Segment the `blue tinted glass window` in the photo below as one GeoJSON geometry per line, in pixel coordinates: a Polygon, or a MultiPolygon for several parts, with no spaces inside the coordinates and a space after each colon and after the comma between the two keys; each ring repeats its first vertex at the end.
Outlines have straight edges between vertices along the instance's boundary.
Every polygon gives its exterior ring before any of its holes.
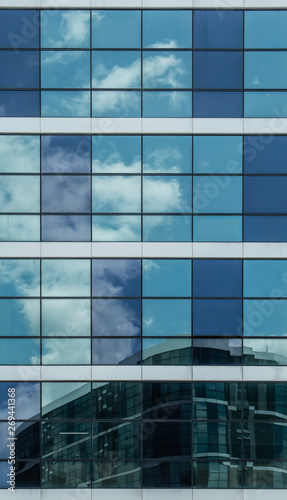
{"type": "Polygon", "coordinates": [[[278,116],[283,117],[287,117],[287,92],[255,92],[244,92],[244,116],[247,118],[257,117],[266,118],[271,117],[278,118],[278,116]]]}
{"type": "Polygon", "coordinates": [[[40,301],[33,299],[2,299],[0,302],[0,308],[2,335],[9,336],[40,336],[40,301]]]}
{"type": "Polygon", "coordinates": [[[287,297],[287,282],[286,278],[287,274],[287,261],[281,260],[276,261],[274,260],[246,260],[244,263],[244,297],[287,297]]]}
{"type": "Polygon", "coordinates": [[[244,172],[249,174],[266,173],[287,173],[287,164],[285,160],[287,153],[287,136],[262,136],[244,136],[244,172]]]}
{"type": "Polygon", "coordinates": [[[41,137],[41,169],[42,173],[90,173],[90,167],[91,145],[90,137],[85,135],[81,136],[72,135],[66,136],[57,136],[45,135],[41,137]]]}
{"type": "Polygon", "coordinates": [[[42,48],[90,48],[90,12],[82,10],[59,10],[49,11],[41,10],[41,44],[42,48]]]}
{"type": "Polygon", "coordinates": [[[92,217],[92,241],[141,241],[141,216],[117,215],[101,215],[92,217]]]}
{"type": "Polygon", "coordinates": [[[144,173],[168,173],[172,174],[183,173],[191,173],[192,165],[192,138],[185,136],[143,136],[143,169],[144,173]]]}
{"type": "Polygon", "coordinates": [[[283,242],[287,241],[287,216],[244,216],[244,241],[257,242],[283,242]]]}
{"type": "Polygon", "coordinates": [[[118,336],[132,337],[141,335],[141,301],[137,299],[97,299],[92,301],[92,335],[101,337],[118,336]]]}
{"type": "Polygon", "coordinates": [[[91,326],[90,315],[90,299],[58,299],[42,299],[42,336],[52,337],[56,336],[71,337],[90,337],[91,326]]]}
{"type": "Polygon", "coordinates": [[[241,213],[242,209],[242,178],[238,176],[198,176],[193,178],[193,209],[194,213],[241,213]]]}
{"type": "Polygon", "coordinates": [[[246,89],[282,89],[287,88],[287,52],[267,52],[263,51],[247,52],[246,50],[245,55],[244,78],[245,83],[244,84],[246,89]]]}
{"type": "Polygon", "coordinates": [[[40,93],[37,91],[0,91],[0,116],[5,117],[40,117],[40,93]]]}
{"type": "Polygon", "coordinates": [[[167,297],[186,297],[191,296],[191,261],[187,260],[143,260],[143,295],[154,297],[158,296],[167,297]]]}
{"type": "Polygon", "coordinates": [[[143,53],[143,88],[192,88],[192,58],[191,53],[176,51],[149,51],[143,53]]]}
{"type": "Polygon", "coordinates": [[[99,10],[97,11],[92,11],[92,22],[93,26],[92,37],[92,44],[93,48],[141,48],[141,11],[117,10],[99,10]]]}
{"type": "Polygon", "coordinates": [[[44,338],[42,340],[42,365],[90,365],[91,361],[91,346],[90,339],[76,339],[68,338],[58,339],[58,344],[54,339],[44,338]]]}
{"type": "Polygon", "coordinates": [[[10,10],[5,10],[1,9],[0,28],[0,47],[17,49],[34,48],[39,48],[39,13],[35,10],[20,10],[16,9],[10,10]]]}
{"type": "Polygon", "coordinates": [[[43,259],[41,263],[42,267],[42,295],[48,297],[73,297],[71,296],[79,297],[81,296],[86,297],[90,297],[90,261],[83,259],[46,259],[48,260],[43,259]]]}
{"type": "Polygon", "coordinates": [[[287,366],[287,339],[272,339],[268,338],[260,339],[256,339],[245,339],[243,343],[244,365],[283,365],[287,366]]]}
{"type": "Polygon", "coordinates": [[[94,136],[92,137],[93,151],[92,168],[94,173],[124,173],[128,174],[141,172],[141,136],[111,136],[105,135],[100,137],[94,136]]]}
{"type": "Polygon", "coordinates": [[[0,175],[0,208],[1,212],[28,212],[39,212],[40,202],[39,176],[11,175],[0,175]]]}
{"type": "Polygon", "coordinates": [[[92,183],[92,206],[93,212],[103,213],[108,212],[112,213],[115,212],[129,213],[134,212],[141,212],[141,178],[138,176],[114,176],[93,176],[92,183]]]}
{"type": "Polygon", "coordinates": [[[242,293],[242,262],[237,260],[194,260],[193,265],[193,295],[196,297],[240,297],[242,293]]]}
{"type": "Polygon", "coordinates": [[[0,365],[40,365],[40,340],[34,339],[0,339],[0,365]]]}
{"type": "Polygon", "coordinates": [[[286,337],[287,333],[286,319],[287,311],[287,302],[284,300],[273,300],[268,299],[264,300],[244,300],[244,313],[243,332],[245,336],[250,336],[254,337],[259,336],[279,336],[286,337]]]}
{"type": "Polygon", "coordinates": [[[0,241],[40,241],[40,216],[34,215],[14,215],[9,214],[5,215],[0,215],[0,241]]]}
{"type": "Polygon", "coordinates": [[[233,118],[242,117],[243,111],[243,96],[241,92],[202,92],[194,91],[193,96],[193,117],[203,118],[207,117],[212,118],[233,118]]]}
{"type": "Polygon", "coordinates": [[[193,240],[200,242],[216,241],[229,242],[237,242],[242,241],[242,216],[217,216],[214,215],[210,216],[193,216],[193,240]]]}
{"type": "MultiPolygon", "coordinates": [[[[141,53],[134,51],[96,51],[92,53],[92,88],[141,88],[141,53]]],[[[90,58],[90,54],[88,53],[88,58],[90,58]]]]}
{"type": "Polygon", "coordinates": [[[234,48],[239,49],[243,47],[243,11],[206,10],[208,11],[194,11],[194,48],[225,48],[230,49],[234,48]]]}
{"type": "Polygon", "coordinates": [[[238,136],[195,136],[193,140],[194,141],[193,164],[193,173],[224,173],[233,174],[242,172],[242,137],[238,136]]]}
{"type": "Polygon", "coordinates": [[[40,140],[39,136],[4,135],[0,136],[0,169],[1,173],[40,173],[40,140]]]}
{"type": "Polygon", "coordinates": [[[90,117],[90,91],[41,91],[41,115],[44,117],[90,117]]]}
{"type": "Polygon", "coordinates": [[[143,211],[147,213],[165,213],[169,212],[176,213],[190,213],[192,204],[191,198],[192,188],[191,177],[181,176],[145,176],[143,180],[143,211]]]}
{"type": "Polygon", "coordinates": [[[29,420],[27,419],[38,420],[39,419],[40,407],[40,383],[29,382],[25,383],[19,383],[15,382],[3,383],[3,381],[0,385],[0,408],[1,420],[5,420],[7,416],[7,396],[9,388],[15,388],[16,392],[16,399],[19,401],[16,405],[15,411],[16,419],[19,420],[29,420]]]}
{"type": "Polygon", "coordinates": [[[245,11],[245,48],[286,48],[287,42],[287,33],[286,29],[287,19],[287,11],[268,11],[263,10],[259,11],[245,11]]]}
{"type": "Polygon", "coordinates": [[[104,297],[134,297],[132,296],[141,297],[141,262],[138,260],[118,260],[114,259],[112,260],[94,260],[92,268],[93,278],[92,277],[93,291],[93,296],[104,297]]]}
{"type": "Polygon", "coordinates": [[[39,54],[35,51],[0,51],[0,67],[5,68],[5,71],[1,72],[0,81],[0,88],[39,88],[39,54]]]}
{"type": "Polygon", "coordinates": [[[159,92],[152,91],[150,92],[143,92],[143,117],[184,117],[188,118],[192,116],[192,93],[187,91],[178,92],[174,91],[159,92]]]}
{"type": "Polygon", "coordinates": [[[73,51],[45,51],[41,53],[41,84],[42,88],[90,88],[90,53],[87,51],[73,51]]]}
{"type": "Polygon", "coordinates": [[[118,339],[105,339],[101,338],[92,340],[92,365],[136,365],[140,363],[141,357],[141,339],[126,338],[118,339]]]}
{"type": "Polygon", "coordinates": [[[49,215],[45,216],[42,216],[42,241],[91,241],[91,219],[89,216],[65,215],[49,215]]]}
{"type": "Polygon", "coordinates": [[[39,260],[0,259],[0,296],[7,297],[36,297],[40,295],[40,264],[39,260]]]}
{"type": "Polygon", "coordinates": [[[94,91],[92,94],[92,117],[127,117],[132,118],[141,116],[141,97],[140,92],[136,91],[120,91],[94,91]]]}
{"type": "Polygon", "coordinates": [[[193,300],[193,335],[220,336],[238,336],[242,335],[242,304],[241,300],[193,300]]]}
{"type": "Polygon", "coordinates": [[[193,365],[206,365],[217,366],[224,365],[222,366],[241,365],[242,363],[242,340],[240,339],[229,338],[221,339],[210,338],[196,339],[193,340],[193,365]]]}
{"type": "Polygon", "coordinates": [[[42,176],[42,211],[51,213],[60,212],[90,212],[90,180],[89,176],[42,176]]]}
{"type": "Polygon", "coordinates": [[[142,356],[144,365],[190,365],[191,361],[191,339],[178,339],[164,338],[152,339],[144,338],[142,343],[143,345],[143,351],[142,356]]]}
{"type": "Polygon", "coordinates": [[[143,300],[143,336],[162,336],[191,335],[191,301],[187,300],[176,300],[168,299],[164,300],[160,299],[152,300],[143,300]]]}
{"type": "Polygon", "coordinates": [[[191,241],[192,233],[192,217],[179,215],[180,216],[157,215],[159,216],[154,215],[150,216],[143,216],[143,241],[191,241]]]}
{"type": "Polygon", "coordinates": [[[192,11],[154,11],[143,11],[143,44],[144,48],[192,48],[192,11]]]}
{"type": "Polygon", "coordinates": [[[198,52],[194,52],[193,59],[194,76],[193,81],[193,87],[196,89],[239,89],[243,88],[243,55],[241,52],[223,51],[202,51],[198,52]]]}
{"type": "Polygon", "coordinates": [[[245,213],[287,213],[287,200],[286,196],[287,184],[287,177],[283,176],[246,176],[244,180],[244,209],[245,213]]]}

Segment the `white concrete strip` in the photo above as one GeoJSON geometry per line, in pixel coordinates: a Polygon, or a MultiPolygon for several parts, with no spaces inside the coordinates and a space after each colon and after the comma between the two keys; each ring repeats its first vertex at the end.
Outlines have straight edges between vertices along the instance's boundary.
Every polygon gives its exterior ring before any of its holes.
{"type": "Polygon", "coordinates": [[[159,9],[215,9],[276,9],[287,8],[287,4],[286,0],[0,0],[0,8],[23,9],[28,8],[51,9],[59,8],[70,9],[106,9],[110,8],[119,9],[159,9]]]}

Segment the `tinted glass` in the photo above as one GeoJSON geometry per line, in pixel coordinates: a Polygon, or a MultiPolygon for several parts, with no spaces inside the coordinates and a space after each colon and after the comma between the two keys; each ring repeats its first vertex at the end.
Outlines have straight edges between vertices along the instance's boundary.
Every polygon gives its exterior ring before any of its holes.
{"type": "Polygon", "coordinates": [[[194,458],[218,458],[219,460],[222,454],[231,458],[241,458],[242,455],[241,450],[241,441],[238,437],[238,433],[241,432],[241,423],[225,422],[212,422],[208,421],[206,422],[194,422],[193,427],[193,442],[194,458]]]}
{"type": "Polygon", "coordinates": [[[285,155],[287,155],[287,140],[286,136],[257,136],[244,136],[244,172],[249,174],[266,173],[287,173],[286,163],[284,160],[285,155]]]}
{"type": "Polygon", "coordinates": [[[39,88],[39,53],[35,51],[0,51],[0,63],[1,67],[5,67],[5,71],[1,72],[0,81],[0,88],[39,88]]]}
{"type": "Polygon", "coordinates": [[[25,259],[0,259],[0,296],[7,297],[36,297],[40,295],[40,264],[39,260],[25,259]]]}
{"type": "Polygon", "coordinates": [[[45,336],[86,336],[90,337],[90,300],[84,299],[42,299],[42,335],[45,336]]]}
{"type": "Polygon", "coordinates": [[[222,336],[238,336],[242,335],[242,331],[241,327],[242,321],[242,302],[239,300],[193,300],[193,335],[222,336]]]}
{"type": "Polygon", "coordinates": [[[21,339],[0,339],[0,365],[40,365],[40,341],[35,339],[21,339]]]}
{"type": "Polygon", "coordinates": [[[192,88],[192,63],[191,54],[187,52],[173,51],[149,51],[143,53],[143,88],[192,88]]]}
{"type": "Polygon", "coordinates": [[[244,458],[248,459],[252,456],[252,459],[278,460],[279,459],[283,460],[287,458],[287,454],[285,444],[286,441],[287,427],[286,423],[279,423],[253,422],[251,423],[245,423],[244,427],[244,431],[249,438],[248,440],[244,440],[244,458]]]}
{"type": "Polygon", "coordinates": [[[281,297],[287,296],[286,276],[287,268],[287,262],[283,260],[282,261],[270,260],[246,260],[244,263],[244,297],[281,297]]]}
{"type": "Polygon", "coordinates": [[[188,260],[143,260],[143,296],[164,297],[172,296],[177,297],[187,297],[191,296],[191,262],[188,260]]]}
{"type": "Polygon", "coordinates": [[[92,21],[93,25],[92,38],[92,44],[93,48],[141,48],[141,15],[140,11],[118,10],[101,10],[99,11],[92,11],[92,21]]]}
{"type": "Polygon", "coordinates": [[[212,488],[214,489],[219,488],[241,488],[242,482],[242,478],[241,463],[233,461],[231,462],[225,460],[220,462],[216,461],[193,461],[193,488],[212,488]]]}
{"type": "Polygon", "coordinates": [[[110,462],[103,461],[95,462],[93,464],[93,488],[141,488],[141,467],[139,462],[110,461],[110,462]]]}
{"type": "Polygon", "coordinates": [[[42,241],[91,241],[91,218],[90,216],[58,215],[49,215],[47,216],[42,216],[41,220],[42,224],[42,241]]]}
{"type": "Polygon", "coordinates": [[[191,194],[192,190],[191,177],[181,176],[145,176],[143,180],[143,211],[147,213],[155,212],[158,213],[166,213],[170,212],[175,213],[191,213],[191,194]]]}
{"type": "Polygon", "coordinates": [[[124,173],[128,174],[141,172],[141,140],[140,136],[105,136],[107,135],[99,137],[95,136],[92,137],[93,151],[93,156],[92,163],[93,173],[124,173]]]}
{"type": "Polygon", "coordinates": [[[55,10],[51,16],[51,11],[41,10],[41,48],[90,48],[90,15],[89,11],[73,10],[55,10]]]}
{"type": "Polygon", "coordinates": [[[41,116],[46,117],[90,117],[90,91],[74,91],[41,91],[41,116]]]}
{"type": "Polygon", "coordinates": [[[225,241],[236,242],[242,241],[242,216],[217,216],[213,215],[209,216],[193,216],[193,240],[202,242],[215,241],[221,242],[225,241]]]}
{"type": "Polygon", "coordinates": [[[89,176],[65,176],[42,176],[42,211],[50,213],[61,212],[83,212],[85,213],[90,212],[90,180],[89,176]]]}
{"type": "Polygon", "coordinates": [[[118,215],[114,216],[106,215],[92,216],[92,241],[141,241],[141,216],[122,216],[118,215]]]}
{"type": "Polygon", "coordinates": [[[92,301],[92,311],[93,325],[92,334],[99,337],[114,336],[137,336],[141,335],[141,301],[136,299],[111,299],[107,300],[103,299],[98,299],[92,301]]]}
{"type": "Polygon", "coordinates": [[[281,365],[283,366],[287,365],[287,346],[286,339],[273,339],[266,338],[262,339],[245,339],[243,343],[244,365],[281,365]]]}
{"type": "Polygon", "coordinates": [[[0,138],[0,169],[1,173],[40,173],[40,141],[39,136],[3,135],[0,138]]]}
{"type": "Polygon", "coordinates": [[[143,117],[148,117],[177,118],[192,118],[192,93],[188,91],[177,92],[175,91],[166,92],[162,91],[151,91],[149,92],[143,92],[143,117]]]}
{"type": "Polygon", "coordinates": [[[245,48],[286,48],[287,38],[286,28],[287,16],[287,12],[281,11],[263,11],[245,11],[245,48]]]}
{"type": "Polygon", "coordinates": [[[1,382],[0,387],[0,420],[7,420],[8,388],[15,388],[15,397],[16,401],[15,410],[15,416],[17,420],[29,420],[27,419],[38,420],[40,417],[40,384],[33,382],[26,383],[8,382],[10,383],[1,382]]]}
{"type": "Polygon", "coordinates": [[[287,211],[286,191],[287,187],[287,177],[281,176],[272,177],[268,176],[249,176],[244,178],[244,209],[245,213],[286,213],[287,211]]]}
{"type": "Polygon", "coordinates": [[[0,215],[0,241],[40,241],[40,217],[31,215],[0,215]]]}
{"type": "Polygon", "coordinates": [[[179,215],[171,216],[166,215],[164,216],[160,215],[156,216],[152,215],[153,216],[143,216],[143,241],[191,241],[192,237],[192,217],[179,215]]]}
{"type": "Polygon", "coordinates": [[[253,460],[245,463],[244,472],[244,488],[268,489],[287,488],[287,466],[286,462],[258,462],[253,460]]]}
{"type": "Polygon", "coordinates": [[[25,48],[39,48],[39,15],[38,11],[25,9],[26,10],[7,10],[3,9],[1,13],[0,28],[0,46],[4,48],[22,49],[25,48]]]}
{"type": "Polygon", "coordinates": [[[202,51],[198,52],[194,52],[193,59],[193,67],[194,71],[193,86],[196,89],[239,89],[243,88],[243,54],[239,52],[225,51],[227,52],[214,51],[210,52],[206,51],[202,51]]]}
{"type": "Polygon", "coordinates": [[[7,175],[2,175],[0,178],[0,187],[1,191],[0,196],[0,210],[3,212],[40,212],[40,194],[39,183],[40,181],[38,176],[31,176],[17,175],[13,176],[7,175]]]}
{"type": "Polygon", "coordinates": [[[42,173],[90,173],[91,140],[89,136],[78,136],[74,135],[64,136],[50,136],[41,136],[41,165],[42,173]]]}
{"type": "Polygon", "coordinates": [[[40,117],[40,93],[37,91],[0,91],[0,116],[7,117],[40,117]]]}
{"type": "Polygon", "coordinates": [[[92,206],[93,212],[103,213],[108,212],[141,212],[141,179],[137,176],[94,176],[92,180],[92,206]]]}
{"type": "Polygon", "coordinates": [[[191,301],[187,300],[171,300],[173,299],[163,300],[158,299],[154,300],[143,300],[143,335],[148,336],[162,336],[191,335],[191,301]]]}
{"type": "Polygon", "coordinates": [[[204,11],[196,10],[194,13],[194,48],[224,48],[229,49],[234,48],[238,49],[243,48],[243,11],[208,10],[204,11]]]}
{"type": "Polygon", "coordinates": [[[249,118],[256,117],[260,117],[265,118],[271,117],[278,118],[278,112],[280,113],[280,117],[286,117],[287,96],[287,92],[277,92],[273,91],[267,93],[263,91],[261,92],[255,92],[257,91],[249,92],[248,91],[244,93],[244,117],[249,118]]]}
{"type": "Polygon", "coordinates": [[[92,365],[136,365],[140,363],[141,357],[141,343],[140,339],[127,338],[117,339],[93,339],[92,344],[92,365]]]}
{"type": "Polygon", "coordinates": [[[110,90],[112,91],[94,91],[92,94],[92,117],[126,117],[133,118],[141,116],[141,96],[139,91],[128,91],[122,90],[116,91],[110,90]]]}
{"type": "Polygon", "coordinates": [[[86,420],[91,418],[91,413],[90,408],[91,402],[90,395],[91,385],[87,383],[63,382],[46,382],[42,384],[42,412],[43,418],[50,420],[86,420]]]}
{"type": "MultiPolygon", "coordinates": [[[[97,51],[92,53],[92,88],[141,88],[141,56],[140,52],[132,51],[97,51]]],[[[89,53],[86,54],[90,57],[89,53]]]]}
{"type": "Polygon", "coordinates": [[[144,173],[167,173],[171,174],[184,173],[191,173],[192,165],[192,142],[191,137],[183,136],[143,136],[143,169],[144,173]]]}
{"type": "Polygon", "coordinates": [[[194,213],[242,213],[242,178],[238,176],[196,176],[193,180],[193,209],[194,213]]]}
{"type": "Polygon", "coordinates": [[[249,336],[287,336],[286,316],[287,314],[287,301],[267,299],[265,300],[244,300],[244,335],[249,336]]]}
{"type": "Polygon", "coordinates": [[[68,338],[50,339],[44,338],[42,341],[42,365],[91,365],[91,344],[89,339],[76,339],[68,338]]]}
{"type": "Polygon", "coordinates": [[[193,386],[194,393],[193,394],[193,418],[200,420],[218,420],[241,419],[241,385],[235,383],[213,382],[209,382],[205,383],[201,382],[195,382],[193,386]]]}
{"type": "Polygon", "coordinates": [[[100,422],[93,424],[93,457],[103,459],[127,459],[131,460],[141,458],[141,424],[137,422],[128,423],[124,422],[100,422]]]}
{"type": "Polygon", "coordinates": [[[143,444],[143,458],[170,458],[174,457],[189,458],[191,451],[191,423],[165,422],[157,422],[157,424],[145,422],[143,425],[143,434],[146,438],[143,444]],[[154,432],[149,431],[153,427],[154,432]]]}
{"type": "Polygon", "coordinates": [[[244,383],[244,418],[249,420],[287,420],[287,395],[286,386],[284,383],[276,382],[277,383],[271,382],[267,383],[244,383]]]}
{"type": "Polygon", "coordinates": [[[71,422],[64,423],[56,422],[44,422],[42,425],[42,436],[43,458],[53,459],[53,458],[78,460],[90,458],[91,454],[91,448],[90,444],[91,434],[91,428],[90,423],[82,422],[83,423],[71,422]]]}
{"type": "Polygon", "coordinates": [[[156,339],[143,339],[143,364],[150,365],[190,365],[191,361],[191,339],[167,339],[160,338],[156,339]]]}
{"type": "Polygon", "coordinates": [[[6,336],[40,336],[40,301],[35,299],[2,299],[0,302],[1,330],[1,335],[6,336]]]}
{"type": "Polygon", "coordinates": [[[100,383],[93,383],[92,401],[93,407],[93,412],[92,419],[113,419],[140,418],[141,414],[141,384],[133,382],[104,382],[100,383]]]}
{"type": "Polygon", "coordinates": [[[42,470],[41,479],[43,488],[64,488],[62,487],[73,488],[82,487],[83,484],[88,485],[90,484],[91,473],[90,468],[90,463],[86,461],[81,461],[77,459],[72,461],[55,461],[51,460],[42,462],[42,470]]]}
{"type": "Polygon", "coordinates": [[[143,415],[144,419],[166,420],[169,419],[191,419],[191,385],[187,383],[171,383],[167,382],[163,383],[157,383],[143,383],[143,415]]]}
{"type": "Polygon", "coordinates": [[[146,48],[192,48],[192,11],[169,11],[143,11],[143,46],[146,48]]]}
{"type": "Polygon", "coordinates": [[[287,216],[279,216],[248,216],[244,217],[244,241],[275,242],[286,242],[287,226],[287,216]]]}
{"type": "Polygon", "coordinates": [[[238,260],[194,260],[193,265],[193,292],[194,296],[203,297],[240,297],[242,293],[242,263],[238,260]]]}
{"type": "Polygon", "coordinates": [[[246,89],[281,89],[287,87],[287,73],[286,69],[287,57],[287,52],[276,52],[254,51],[254,52],[245,52],[244,80],[246,89]],[[282,67],[282,71],[278,69],[282,67]]]}
{"type": "Polygon", "coordinates": [[[229,174],[242,173],[242,137],[238,136],[194,136],[194,157],[193,155],[194,162],[193,169],[194,173],[225,173],[229,174]]]}
{"type": "Polygon", "coordinates": [[[93,276],[92,280],[93,290],[93,296],[104,297],[141,297],[141,262],[138,260],[120,260],[114,259],[112,260],[94,260],[92,267],[93,276]]]}
{"type": "Polygon", "coordinates": [[[42,295],[51,297],[56,296],[61,297],[68,296],[90,296],[90,262],[87,260],[76,260],[72,259],[66,260],[48,260],[42,259],[42,295]]]}
{"type": "Polygon", "coordinates": [[[239,118],[243,116],[243,92],[222,92],[220,91],[216,92],[206,91],[208,92],[193,91],[193,117],[198,118],[239,118]]]}
{"type": "Polygon", "coordinates": [[[222,365],[242,365],[242,341],[235,339],[217,339],[211,338],[209,339],[193,339],[193,365],[215,365],[217,366],[222,365]]]}

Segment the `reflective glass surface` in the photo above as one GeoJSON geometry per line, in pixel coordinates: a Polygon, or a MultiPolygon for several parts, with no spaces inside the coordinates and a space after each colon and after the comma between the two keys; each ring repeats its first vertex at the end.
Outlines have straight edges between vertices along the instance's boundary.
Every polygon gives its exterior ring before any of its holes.
{"type": "Polygon", "coordinates": [[[116,336],[132,337],[141,335],[141,301],[136,299],[111,299],[107,300],[103,299],[97,299],[92,302],[92,321],[93,326],[92,333],[95,336],[103,337],[116,336]]]}
{"type": "Polygon", "coordinates": [[[35,51],[0,51],[0,67],[5,67],[5,71],[1,72],[0,81],[0,88],[39,88],[39,53],[35,51]]]}
{"type": "Polygon", "coordinates": [[[169,336],[167,335],[175,336],[177,335],[182,336],[191,335],[191,301],[187,300],[175,300],[169,299],[165,300],[159,299],[154,300],[150,299],[143,300],[143,336],[169,336]]]}
{"type": "Polygon", "coordinates": [[[94,260],[92,266],[92,295],[99,297],[141,297],[141,262],[138,260],[120,260],[114,259],[112,260],[94,260]]]}
{"type": "Polygon", "coordinates": [[[85,213],[90,212],[90,176],[74,176],[70,175],[62,176],[50,176],[43,176],[41,180],[42,194],[41,204],[43,212],[51,213],[64,212],[80,212],[85,213]]]}
{"type": "Polygon", "coordinates": [[[92,136],[93,152],[92,165],[93,173],[97,174],[106,173],[120,173],[124,174],[141,173],[141,136],[124,136],[120,135],[114,136],[105,135],[100,137],[96,136],[92,136]]]}
{"type": "Polygon", "coordinates": [[[0,30],[0,44],[1,48],[25,49],[38,48],[39,46],[39,12],[35,10],[5,9],[1,11],[0,30]]]}
{"type": "Polygon", "coordinates": [[[52,16],[50,11],[41,10],[41,48],[56,48],[60,49],[65,48],[89,48],[90,44],[90,15],[89,11],[79,10],[55,10],[52,16]]]}
{"type": "Polygon", "coordinates": [[[42,260],[42,295],[48,297],[55,297],[90,296],[90,262],[87,260],[76,260],[72,259],[70,260],[42,260]]]}
{"type": "Polygon", "coordinates": [[[185,173],[191,173],[192,165],[192,142],[191,137],[183,136],[143,136],[143,169],[144,173],[153,173],[157,174],[162,173],[174,174],[185,173]]]}
{"type": "Polygon", "coordinates": [[[191,262],[187,260],[143,260],[143,296],[160,297],[167,297],[171,296],[178,297],[187,297],[191,296],[191,262]]]}
{"type": "Polygon", "coordinates": [[[221,48],[230,49],[234,48],[239,49],[243,47],[243,11],[215,10],[194,10],[194,48],[201,49],[219,49],[221,48]]]}

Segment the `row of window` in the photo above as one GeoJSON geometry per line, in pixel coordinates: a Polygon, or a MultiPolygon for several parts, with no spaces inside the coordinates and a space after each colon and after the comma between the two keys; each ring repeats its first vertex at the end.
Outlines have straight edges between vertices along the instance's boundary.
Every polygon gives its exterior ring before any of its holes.
{"type": "Polygon", "coordinates": [[[24,49],[32,48],[69,49],[73,48],[84,49],[90,48],[137,49],[142,47],[146,49],[209,49],[276,48],[286,48],[287,40],[286,32],[287,12],[267,10],[260,11],[224,10],[117,10],[40,10],[11,10],[7,9],[1,11],[0,31],[0,48],[24,49]]]}

